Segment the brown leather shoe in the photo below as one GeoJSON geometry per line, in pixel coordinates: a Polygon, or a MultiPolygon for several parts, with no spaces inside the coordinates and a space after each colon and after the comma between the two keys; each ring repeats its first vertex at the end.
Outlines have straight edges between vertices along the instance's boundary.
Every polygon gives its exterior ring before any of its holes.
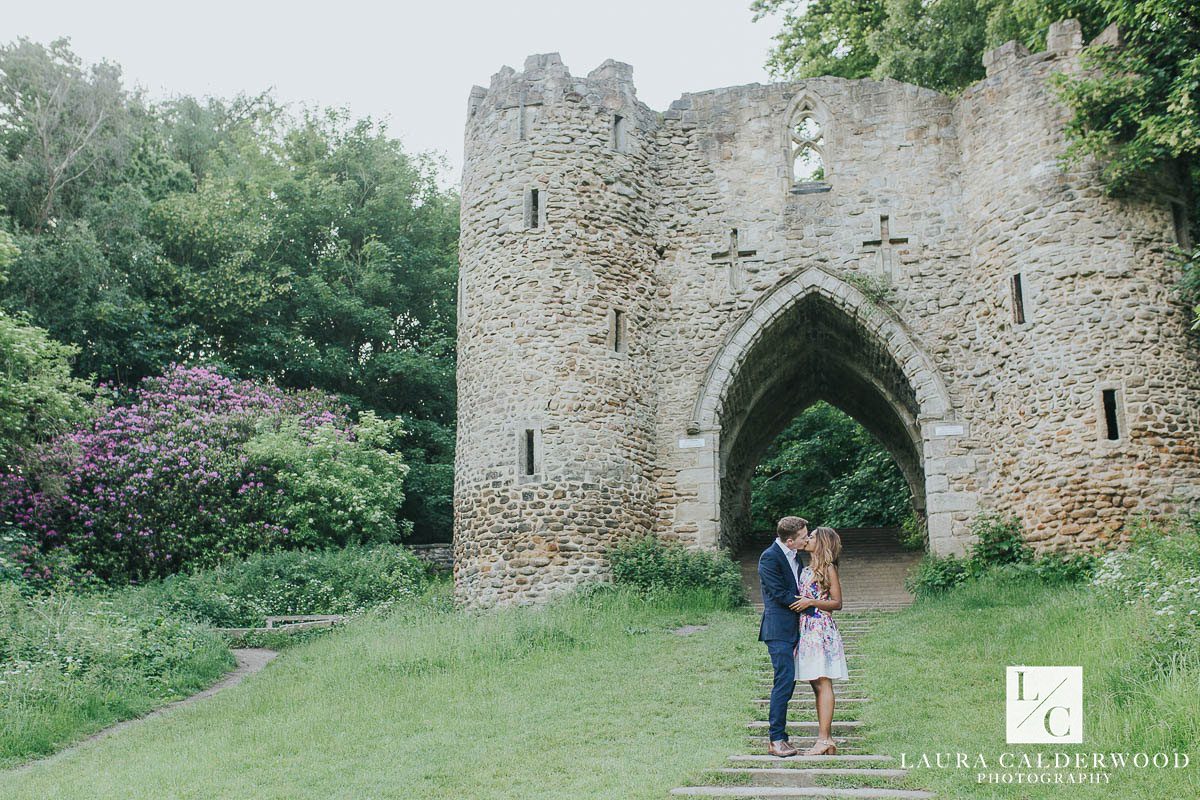
{"type": "Polygon", "coordinates": [[[777,757],[788,757],[797,755],[799,751],[786,740],[770,741],[768,748],[768,754],[777,757]]]}

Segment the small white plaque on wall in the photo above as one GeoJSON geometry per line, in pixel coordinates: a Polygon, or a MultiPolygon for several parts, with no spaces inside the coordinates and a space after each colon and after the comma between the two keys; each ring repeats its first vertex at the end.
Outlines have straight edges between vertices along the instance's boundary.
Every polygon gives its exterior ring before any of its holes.
{"type": "Polygon", "coordinates": [[[679,441],[679,447],[682,449],[703,447],[705,444],[705,438],[681,438],[679,441]]]}
{"type": "Polygon", "coordinates": [[[934,431],[934,436],[956,436],[964,434],[964,426],[960,425],[936,425],[934,431]]]}

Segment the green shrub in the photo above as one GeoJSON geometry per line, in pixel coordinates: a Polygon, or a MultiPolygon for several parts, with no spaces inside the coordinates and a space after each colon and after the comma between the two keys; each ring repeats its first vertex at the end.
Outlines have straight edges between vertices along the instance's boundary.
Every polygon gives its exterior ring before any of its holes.
{"type": "Polygon", "coordinates": [[[1099,558],[1094,553],[1049,553],[1036,556],[1024,539],[1022,524],[1017,517],[983,513],[972,523],[972,532],[978,537],[967,558],[927,555],[906,580],[906,587],[917,597],[936,594],[985,575],[1015,578],[1030,576],[1049,583],[1077,582],[1090,578],[1099,564],[1099,558]]]}
{"type": "Polygon", "coordinates": [[[644,592],[698,588],[710,590],[717,594],[731,607],[744,603],[744,594],[739,566],[724,551],[694,550],[677,543],[665,543],[653,536],[644,536],[615,545],[609,552],[615,583],[632,586],[644,592]]]}
{"type": "Polygon", "coordinates": [[[901,523],[901,546],[907,550],[925,550],[928,543],[928,535],[927,526],[924,520],[918,517],[916,513],[910,512],[901,523]]]}
{"type": "Polygon", "coordinates": [[[398,512],[405,499],[401,486],[408,471],[400,453],[389,449],[403,433],[398,420],[382,420],[371,411],[364,412],[349,437],[331,424],[305,430],[295,419],[283,419],[277,427],[257,433],[245,446],[252,464],[269,473],[268,490],[274,486],[278,504],[276,516],[289,530],[289,541],[293,546],[308,547],[397,541],[411,529],[411,522],[398,520],[398,512]]]}
{"type": "Polygon", "coordinates": [[[221,627],[256,627],[264,625],[266,616],[300,614],[355,614],[371,607],[413,599],[426,582],[426,566],[409,551],[396,545],[352,546],[335,550],[287,551],[254,555],[248,559],[189,574],[178,574],[145,587],[169,612],[221,627]]]}
{"type": "Polygon", "coordinates": [[[971,526],[971,531],[977,538],[970,555],[970,569],[972,573],[981,573],[993,566],[1006,564],[1021,563],[1032,561],[1033,551],[1025,541],[1021,521],[1016,516],[1003,516],[991,513],[984,513],[975,518],[971,526]]]}
{"type": "Polygon", "coordinates": [[[22,448],[66,430],[74,423],[84,420],[89,412],[89,401],[94,393],[90,383],[71,376],[71,361],[80,351],[80,347],[58,343],[43,329],[32,325],[25,315],[12,316],[0,309],[0,373],[5,377],[0,383],[0,463],[14,457],[22,448]]]}
{"type": "Polygon", "coordinates": [[[939,556],[929,553],[921,560],[905,581],[906,588],[916,596],[921,597],[941,593],[962,583],[969,577],[966,560],[953,556],[939,556]]]}

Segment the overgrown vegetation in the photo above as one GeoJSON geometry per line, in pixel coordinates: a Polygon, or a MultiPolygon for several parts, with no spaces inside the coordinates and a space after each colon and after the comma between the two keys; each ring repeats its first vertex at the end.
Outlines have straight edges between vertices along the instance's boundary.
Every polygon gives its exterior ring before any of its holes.
{"type": "Polygon", "coordinates": [[[0,767],[53,751],[67,743],[117,721],[145,713],[159,704],[197,692],[234,665],[224,641],[205,625],[174,615],[135,589],[89,596],[64,591],[24,598],[15,584],[0,580],[0,767]]]}
{"type": "Polygon", "coordinates": [[[633,587],[646,594],[658,594],[680,590],[698,589],[711,591],[731,608],[744,603],[744,594],[739,567],[724,551],[694,550],[677,543],[665,542],[654,536],[645,536],[615,545],[609,552],[614,583],[633,587]]]}
{"type": "Polygon", "coordinates": [[[394,545],[356,546],[335,549],[261,554],[206,570],[172,576],[146,585],[145,594],[172,616],[191,619],[219,627],[260,627],[269,615],[316,614],[356,614],[414,600],[422,592],[428,580],[426,566],[409,551],[394,545]]]}
{"type": "Polygon", "coordinates": [[[85,64],[63,39],[47,45],[20,39],[0,46],[0,275],[0,367],[8,366],[15,382],[0,389],[0,454],[61,427],[73,414],[78,387],[63,376],[129,388],[179,362],[289,389],[315,388],[334,395],[356,423],[358,414],[373,410],[382,420],[403,417],[408,434],[401,446],[421,496],[407,498],[402,513],[422,540],[449,540],[453,452],[457,194],[437,187],[437,162],[427,155],[408,155],[382,124],[330,109],[294,113],[265,95],[229,99],[178,97],[156,104],[125,84],[118,64],[85,64]]]}
{"type": "MultiPolygon", "coordinates": [[[[234,664],[226,643],[212,627],[262,627],[267,615],[341,614],[355,619],[368,612],[378,615],[422,603],[431,583],[425,565],[404,548],[393,545],[261,554],[212,569],[181,573],[137,587],[83,591],[61,578],[32,595],[26,581],[0,580],[0,765],[47,753],[108,724],[145,713],[156,706],[204,688],[234,664]]],[[[274,647],[293,647],[325,632],[315,631],[270,640],[274,647]]],[[[4,549],[0,546],[0,578],[4,568],[4,549]]]]}
{"type": "Polygon", "coordinates": [[[1017,578],[1031,578],[1050,583],[1066,583],[1082,581],[1091,576],[1099,562],[1098,554],[1085,552],[1035,554],[1025,540],[1022,523],[1017,517],[994,514],[981,514],[973,521],[971,531],[977,539],[966,558],[928,553],[906,579],[906,587],[918,597],[928,597],[988,575],[999,575],[1017,578]]]}
{"type": "Polygon", "coordinates": [[[1127,549],[1113,551],[1102,556],[1092,583],[1111,602],[1121,604],[1135,612],[1142,621],[1142,634],[1150,652],[1149,666],[1158,670],[1170,670],[1175,659],[1185,654],[1196,655],[1200,639],[1200,515],[1175,520],[1164,524],[1145,517],[1137,518],[1130,525],[1130,544],[1127,549]]]}
{"type": "MultiPolygon", "coordinates": [[[[1003,697],[1004,665],[1073,663],[1084,670],[1085,748],[1097,752],[1193,752],[1200,721],[1200,521],[1193,518],[1170,523],[1134,522],[1129,547],[1103,555],[1091,580],[1048,581],[1036,570],[1037,561],[1019,560],[985,571],[951,589],[927,596],[907,610],[880,619],[862,641],[865,691],[889,702],[867,704],[863,711],[869,746],[876,752],[980,752],[993,765],[1004,748],[1003,714],[996,715],[997,699],[1003,697]]],[[[1111,781],[1102,785],[1072,787],[1072,797],[1144,800],[1197,795],[1194,756],[1191,769],[1110,769],[1111,781]]],[[[911,769],[905,785],[950,797],[1058,798],[1064,795],[1060,785],[979,786],[974,769],[911,769]]],[[[1022,745],[1032,754],[1042,751],[1049,762],[1061,745],[1022,745]]]]}
{"type": "Polygon", "coordinates": [[[235,692],[219,695],[181,714],[170,714],[26,772],[0,776],[0,794],[8,800],[50,796],[135,799],[171,796],[182,786],[198,797],[229,797],[244,791],[249,779],[259,795],[301,798],[412,796],[432,800],[447,799],[659,798],[744,745],[747,699],[752,697],[763,655],[743,611],[727,611],[722,597],[705,590],[662,592],[648,598],[628,588],[605,586],[541,608],[466,614],[454,611],[447,583],[415,601],[363,616],[330,635],[293,648],[235,692]],[[685,637],[671,632],[682,625],[707,625],[706,629],[685,637]],[[703,735],[663,735],[682,731],[703,731],[703,735]]]}

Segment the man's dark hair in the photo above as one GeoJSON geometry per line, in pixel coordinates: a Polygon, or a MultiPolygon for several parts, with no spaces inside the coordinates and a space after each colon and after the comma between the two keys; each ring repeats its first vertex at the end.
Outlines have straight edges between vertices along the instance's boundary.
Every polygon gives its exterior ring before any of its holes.
{"type": "Polygon", "coordinates": [[[777,537],[781,540],[786,541],[795,538],[800,532],[808,527],[808,523],[805,519],[795,516],[785,516],[778,521],[777,526],[777,537]]]}

